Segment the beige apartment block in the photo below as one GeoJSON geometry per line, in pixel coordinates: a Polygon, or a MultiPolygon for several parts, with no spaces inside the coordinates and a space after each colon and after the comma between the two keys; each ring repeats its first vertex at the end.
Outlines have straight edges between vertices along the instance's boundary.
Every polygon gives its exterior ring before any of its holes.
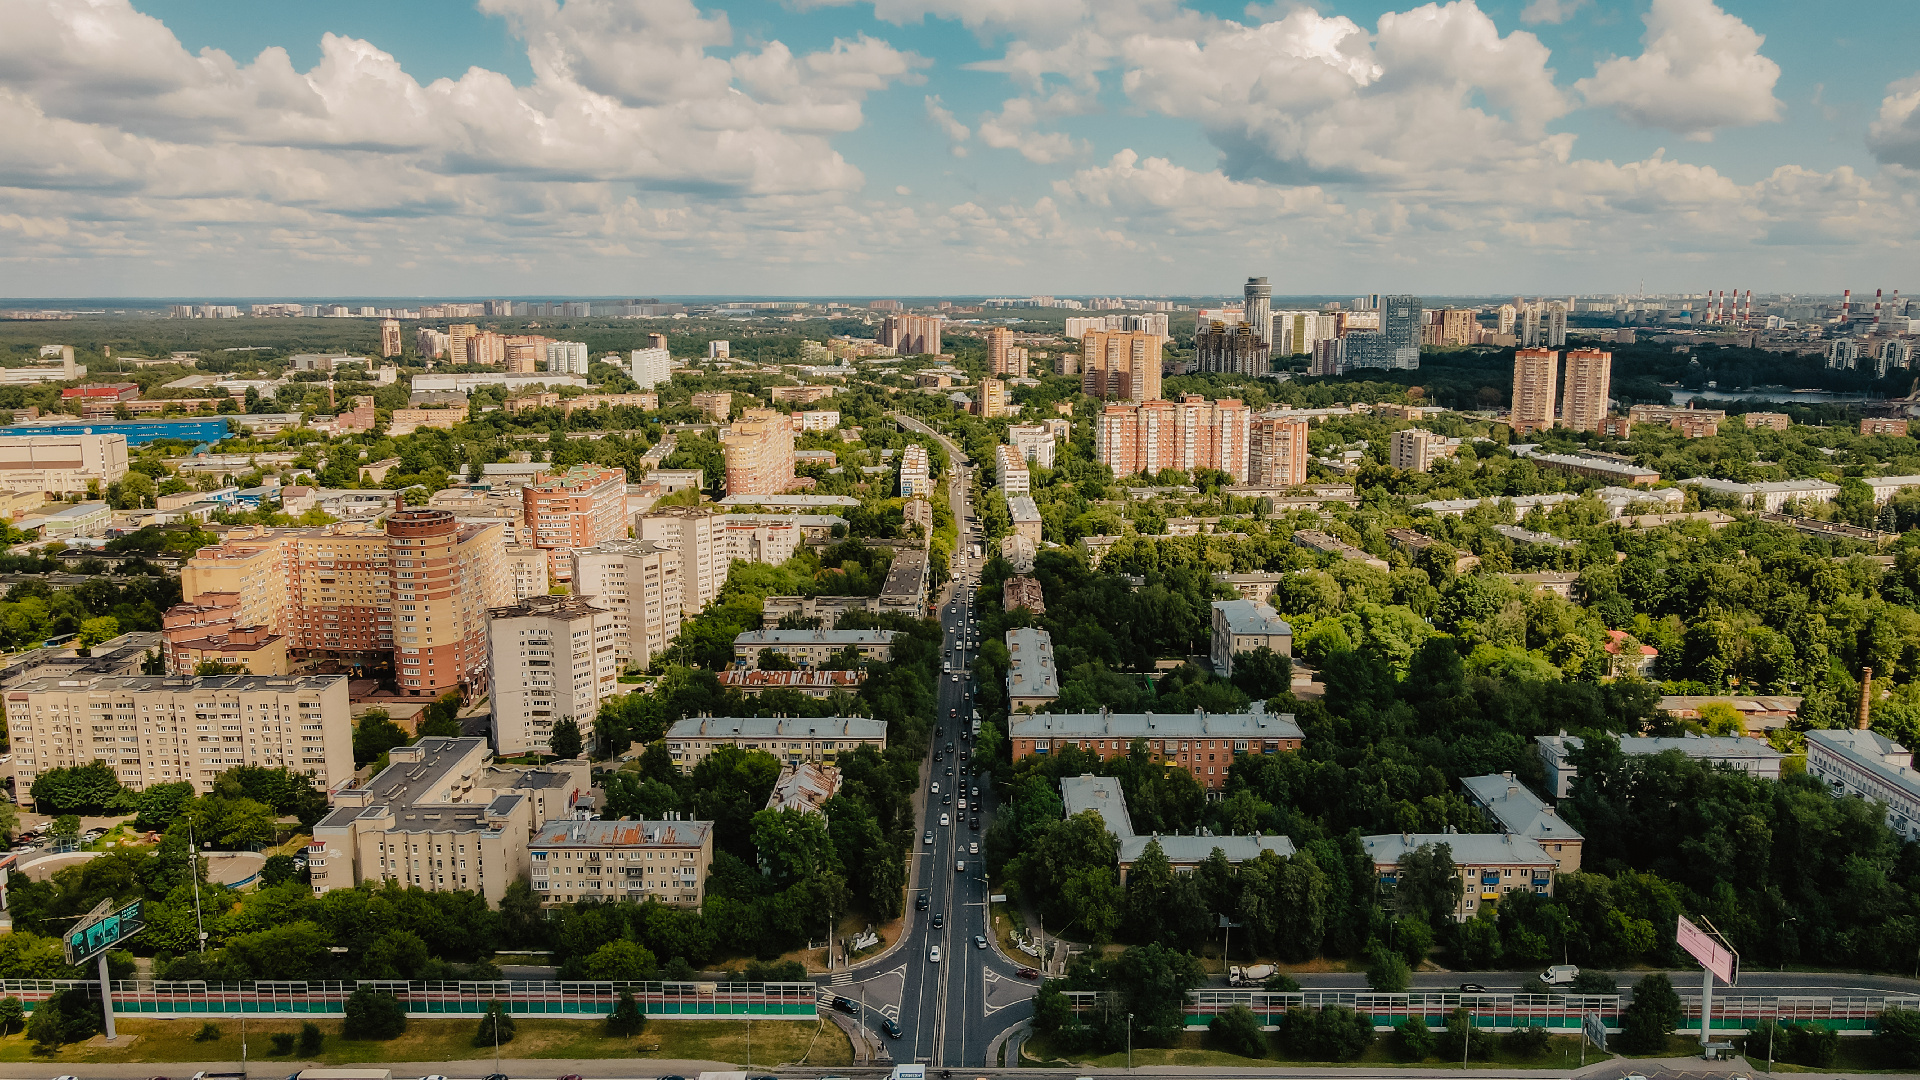
{"type": "Polygon", "coordinates": [[[122,434],[74,434],[70,435],[27,435],[0,439],[0,488],[12,491],[61,494],[86,492],[90,481],[102,488],[123,478],[128,468],[127,438],[122,434]]]}
{"type": "Polygon", "coordinates": [[[550,821],[530,840],[530,865],[532,889],[545,905],[564,905],[586,900],[641,902],[649,899],[676,906],[699,908],[704,899],[704,886],[712,860],[713,822],[681,820],[550,821]]]}
{"type": "Polygon", "coordinates": [[[1516,435],[1524,435],[1555,426],[1558,391],[1559,352],[1538,347],[1516,350],[1509,424],[1516,435]]]}
{"type": "Polygon", "coordinates": [[[502,554],[502,568],[509,596],[515,601],[550,593],[549,555],[543,549],[527,546],[506,546],[502,554]]]}
{"type": "Polygon", "coordinates": [[[787,415],[771,409],[749,408],[721,437],[726,463],[725,491],[729,496],[775,495],[787,492],[795,485],[793,425],[787,415]]]}
{"type": "Polygon", "coordinates": [[[679,506],[660,508],[634,516],[634,535],[637,540],[654,541],[680,556],[680,593],[682,612],[687,615],[697,614],[717,596],[725,581],[730,565],[729,547],[725,532],[725,517],[710,506],[679,506]]]}
{"type": "Polygon", "coordinates": [[[1566,351],[1563,396],[1560,421],[1562,426],[1579,431],[1597,431],[1609,411],[1612,356],[1610,352],[1590,349],[1574,349],[1566,351]]]}
{"type": "Polygon", "coordinates": [[[705,757],[724,745],[769,753],[784,763],[808,762],[833,766],[840,755],[866,745],[883,752],[886,745],[887,722],[864,717],[761,717],[737,718],[693,717],[670,724],[665,741],[673,761],[684,772],[690,772],[705,757]]]}
{"type": "Polygon", "coordinates": [[[615,614],[597,598],[544,596],[489,610],[488,635],[493,686],[492,730],[494,748],[504,756],[519,756],[530,752],[549,753],[552,726],[565,718],[574,721],[584,733],[589,731],[601,703],[618,693],[615,614]]]}
{"type": "Polygon", "coordinates": [[[644,670],[671,645],[680,632],[684,607],[683,562],[679,553],[659,540],[616,540],[572,553],[575,592],[608,608],[614,617],[616,663],[622,668],[644,670]]]}
{"type": "Polygon", "coordinates": [[[572,572],[568,551],[623,537],[626,532],[626,471],[586,463],[555,473],[540,473],[522,492],[532,545],[549,551],[549,573],[554,580],[566,582],[572,572]]]}
{"type": "Polygon", "coordinates": [[[1308,420],[1270,411],[1254,415],[1249,422],[1249,457],[1246,483],[1256,486],[1280,488],[1297,486],[1306,483],[1309,449],[1308,420]]]}
{"type": "Polygon", "coordinates": [[[124,785],[138,790],[153,784],[192,781],[203,795],[230,767],[250,765],[312,773],[330,790],[350,782],[354,771],[348,680],[342,675],[296,677],[240,676],[185,677],[98,675],[78,678],[41,677],[8,688],[4,693],[16,791],[27,792],[36,777],[50,769],[106,762],[124,785]]]}

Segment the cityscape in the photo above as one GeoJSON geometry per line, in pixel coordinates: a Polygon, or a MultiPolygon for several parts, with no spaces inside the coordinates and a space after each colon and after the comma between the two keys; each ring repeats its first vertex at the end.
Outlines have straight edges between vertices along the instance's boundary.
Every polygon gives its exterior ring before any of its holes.
{"type": "Polygon", "coordinates": [[[1476,0],[1376,11],[1345,2],[1218,11],[1190,0],[1061,5],[462,2],[262,9],[244,21],[173,0],[19,0],[0,57],[0,535],[0,1056],[22,1080],[540,1080],[954,1080],[954,1076],[1549,1075],[1577,1080],[1749,1080],[1758,1071],[1920,1075],[1920,317],[1911,280],[1920,95],[1900,8],[1872,4],[1840,25],[1776,2],[1476,0]]]}

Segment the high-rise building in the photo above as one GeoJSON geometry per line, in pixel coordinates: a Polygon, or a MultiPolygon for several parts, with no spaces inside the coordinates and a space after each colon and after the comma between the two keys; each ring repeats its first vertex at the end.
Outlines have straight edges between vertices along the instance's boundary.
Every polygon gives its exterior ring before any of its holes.
{"type": "MultiPolygon", "coordinates": [[[[717,596],[728,574],[730,555],[724,532],[724,517],[711,506],[677,506],[658,508],[635,516],[634,527],[636,540],[655,543],[679,556],[678,591],[681,612],[690,616],[698,613],[717,596]]],[[[632,554],[621,548],[607,548],[624,558],[632,554]]]]}
{"type": "Polygon", "coordinates": [[[899,489],[901,498],[930,498],[933,492],[930,476],[929,456],[926,447],[920,444],[910,444],[902,451],[899,475],[899,489]]]}
{"type": "Polygon", "coordinates": [[[679,636],[683,611],[681,559],[678,551],[659,540],[617,539],[572,553],[574,591],[613,613],[616,666],[621,669],[644,670],[679,636]]]}
{"type": "Polygon", "coordinates": [[[1249,277],[1243,288],[1243,317],[1245,324],[1253,329],[1271,349],[1274,344],[1270,329],[1271,288],[1266,277],[1249,277]]]}
{"type": "Polygon", "coordinates": [[[1597,431],[1603,418],[1608,414],[1610,393],[1611,353],[1593,349],[1574,349],[1566,352],[1564,386],[1560,420],[1562,426],[1581,431],[1597,431]]]}
{"type": "MultiPolygon", "coordinates": [[[[360,676],[391,666],[396,681],[408,696],[433,696],[461,686],[479,694],[487,686],[483,611],[510,598],[503,568],[504,528],[499,522],[461,524],[450,511],[409,508],[388,514],[385,523],[356,521],[318,527],[281,529],[245,527],[230,531],[220,544],[197,551],[182,569],[182,607],[229,608],[233,628],[260,627],[288,636],[293,658],[334,660],[360,676]]],[[[202,634],[218,629],[202,624],[202,634]]]]}
{"type": "Polygon", "coordinates": [[[669,352],[664,346],[651,346],[645,349],[638,349],[630,351],[631,376],[641,390],[650,390],[670,381],[672,362],[669,352]]]}
{"type": "Polygon", "coordinates": [[[1450,308],[1439,312],[1439,343],[1445,347],[1462,347],[1475,344],[1479,327],[1473,309],[1450,308]]]}
{"type": "Polygon", "coordinates": [[[1381,298],[1378,308],[1381,318],[1380,328],[1393,355],[1393,367],[1405,370],[1417,369],[1419,365],[1420,328],[1424,320],[1423,299],[1417,296],[1403,295],[1388,295],[1381,298]]]}
{"type": "Polygon", "coordinates": [[[1521,306],[1519,312],[1519,329],[1518,340],[1521,347],[1528,348],[1537,348],[1543,344],[1543,335],[1541,323],[1542,310],[1539,304],[1528,303],[1521,306]]]}
{"type": "Polygon", "coordinates": [[[663,333],[653,333],[649,332],[646,336],[647,343],[646,347],[650,349],[654,348],[663,349],[669,348],[667,335],[663,333]]]}
{"type": "Polygon", "coordinates": [[[1252,376],[1264,376],[1270,372],[1270,345],[1254,327],[1244,322],[1232,325],[1219,321],[1212,321],[1196,328],[1194,342],[1194,363],[1196,371],[1225,373],[1252,376]]]}
{"type": "Polygon", "coordinates": [[[468,342],[481,332],[476,324],[450,324],[447,329],[447,342],[446,359],[452,364],[463,364],[468,362],[468,342]]]}
{"type": "Polygon", "coordinates": [[[594,596],[540,596],[489,610],[488,638],[492,673],[492,736],[497,754],[515,757],[532,752],[549,753],[552,726],[567,718],[588,734],[601,703],[618,693],[615,615],[594,596]]]}
{"type": "Polygon", "coordinates": [[[1003,496],[1025,495],[1031,492],[1030,474],[1024,458],[1014,446],[998,445],[995,449],[995,470],[996,482],[1003,496]]]}
{"type": "Polygon", "coordinates": [[[1112,331],[1090,331],[1082,336],[1082,391],[1101,400],[1143,402],[1160,398],[1162,353],[1167,340],[1164,335],[1136,332],[1112,331]]]}
{"type": "Polygon", "coordinates": [[[1007,415],[1007,400],[1006,383],[999,379],[982,379],[979,388],[978,413],[982,418],[1001,417],[1007,415]]]}
{"type": "Polygon", "coordinates": [[[506,337],[491,330],[486,330],[469,337],[466,343],[465,363],[477,365],[502,366],[506,361],[506,337]]]}
{"type": "Polygon", "coordinates": [[[1049,469],[1053,467],[1055,455],[1055,438],[1048,426],[1041,424],[1012,425],[1008,428],[1007,435],[1009,443],[1024,460],[1049,469]]]}
{"type": "Polygon", "coordinates": [[[1344,373],[1346,366],[1346,337],[1331,337],[1313,341],[1310,350],[1311,356],[1309,370],[1310,376],[1336,376],[1344,373]]]}
{"type": "Polygon", "coordinates": [[[944,319],[940,316],[923,316],[907,314],[897,314],[884,319],[876,339],[880,345],[894,348],[898,356],[937,355],[941,352],[941,337],[944,319]]]}
{"type": "Polygon", "coordinates": [[[1095,459],[1112,468],[1117,475],[1151,473],[1170,468],[1188,470],[1207,468],[1225,471],[1237,482],[1246,480],[1249,452],[1249,419],[1247,407],[1237,399],[1208,400],[1198,395],[1185,395],[1179,403],[1156,400],[1134,405],[1116,404],[1107,406],[1095,421],[1095,459]]]}
{"type": "Polygon", "coordinates": [[[595,464],[581,464],[556,473],[537,473],[534,481],[522,489],[525,521],[532,545],[548,551],[550,575],[557,581],[569,581],[572,567],[568,552],[626,536],[625,469],[611,469],[595,464]]]}
{"type": "Polygon", "coordinates": [[[553,373],[567,373],[584,375],[588,372],[590,361],[587,344],[581,342],[555,341],[546,344],[545,349],[546,370],[553,373]]]}
{"type": "Polygon", "coordinates": [[[707,358],[711,360],[716,359],[730,358],[730,340],[708,340],[707,347],[707,358]]]}
{"type": "Polygon", "coordinates": [[[1013,332],[1005,326],[996,326],[988,331],[989,367],[994,375],[1012,377],[1025,377],[1026,371],[1024,350],[1018,349],[1013,343],[1013,332]]]}
{"type": "Polygon", "coordinates": [[[552,340],[539,335],[510,335],[505,338],[505,358],[506,370],[511,373],[534,373],[542,370],[547,366],[548,348],[552,340]]]}
{"type": "Polygon", "coordinates": [[[1433,462],[1456,454],[1460,440],[1447,438],[1436,433],[1416,428],[1395,430],[1392,435],[1390,464],[1395,468],[1424,473],[1429,471],[1433,462]]]}
{"type": "Polygon", "coordinates": [[[1558,351],[1538,348],[1524,348],[1516,351],[1509,425],[1517,436],[1554,426],[1558,384],[1558,351]]]}
{"type": "Polygon", "coordinates": [[[1261,487],[1292,487],[1306,483],[1306,468],[1309,455],[1307,419],[1287,416],[1284,411],[1268,411],[1252,416],[1249,425],[1249,461],[1246,483],[1261,487]]]}
{"type": "Polygon", "coordinates": [[[1500,335],[1513,335],[1515,331],[1517,312],[1516,306],[1512,304],[1502,304],[1498,310],[1496,333],[1500,335]]]}
{"type": "MultiPolygon", "coordinates": [[[[1159,335],[1162,339],[1169,337],[1168,316],[1165,312],[1150,312],[1150,313],[1125,316],[1124,325],[1118,328],[1131,333],[1143,333],[1159,335]]],[[[1069,332],[1068,337],[1078,337],[1069,332]]]]}
{"type": "Polygon", "coordinates": [[[9,686],[4,701],[12,754],[10,767],[18,792],[29,792],[36,777],[52,769],[104,762],[124,786],[140,791],[151,785],[188,781],[204,795],[227,770],[243,765],[312,773],[328,789],[349,784],[353,775],[352,713],[346,675],[173,677],[67,673],[35,677],[9,686]]]}
{"type": "Polygon", "coordinates": [[[380,328],[381,336],[381,357],[386,358],[398,357],[402,352],[402,343],[401,326],[398,320],[392,319],[387,319],[382,321],[380,328]]]}
{"type": "Polygon", "coordinates": [[[722,436],[726,467],[725,488],[727,495],[775,495],[787,492],[794,486],[794,426],[786,414],[771,409],[749,408],[722,436]]]}
{"type": "Polygon", "coordinates": [[[1568,305],[1561,301],[1553,301],[1546,305],[1545,347],[1555,349],[1564,348],[1566,340],[1568,305]]]}

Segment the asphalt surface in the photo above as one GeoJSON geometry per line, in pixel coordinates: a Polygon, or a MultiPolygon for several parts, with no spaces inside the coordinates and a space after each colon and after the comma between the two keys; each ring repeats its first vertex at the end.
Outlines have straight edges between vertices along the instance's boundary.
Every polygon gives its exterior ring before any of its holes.
{"type": "MultiPolygon", "coordinates": [[[[1714,985],[1715,1000],[1728,996],[1877,996],[1887,994],[1920,994],[1920,980],[1889,975],[1753,970],[1740,972],[1736,986],[1714,985]]],[[[1460,971],[1415,973],[1411,989],[1418,991],[1454,990],[1464,983],[1479,984],[1494,992],[1516,991],[1522,981],[1539,976],[1537,971],[1460,971]]],[[[1303,989],[1367,990],[1365,973],[1294,974],[1303,989]]],[[[1697,969],[1668,971],[1676,990],[1684,997],[1699,997],[1702,973],[1697,969]]],[[[1623,993],[1629,992],[1633,983],[1647,974],[1647,970],[1610,972],[1623,993]]]]}

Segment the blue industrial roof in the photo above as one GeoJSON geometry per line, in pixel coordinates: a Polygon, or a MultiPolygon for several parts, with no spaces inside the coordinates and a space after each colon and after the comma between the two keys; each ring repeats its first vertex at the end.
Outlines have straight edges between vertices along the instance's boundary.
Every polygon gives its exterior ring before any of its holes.
{"type": "Polygon", "coordinates": [[[192,442],[211,442],[226,438],[230,432],[228,416],[170,420],[79,421],[46,423],[36,421],[0,427],[0,436],[68,435],[73,434],[123,434],[130,445],[139,445],[161,439],[174,439],[192,442]]]}

